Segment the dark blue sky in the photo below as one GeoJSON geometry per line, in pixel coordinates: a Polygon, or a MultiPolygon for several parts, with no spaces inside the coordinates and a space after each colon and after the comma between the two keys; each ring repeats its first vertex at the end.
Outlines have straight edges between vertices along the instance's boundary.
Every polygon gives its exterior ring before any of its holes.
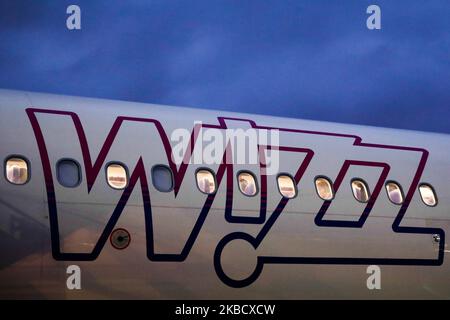
{"type": "Polygon", "coordinates": [[[254,1],[240,0],[217,1],[213,0],[159,1],[72,1],[0,0],[0,87],[45,92],[245,112],[450,133],[450,1],[397,1],[341,0],[337,1],[265,0],[254,1]],[[69,4],[78,4],[82,10],[82,31],[66,30],[66,9],[69,4]],[[382,9],[382,31],[371,31],[366,28],[366,7],[377,3],[382,9]]]}

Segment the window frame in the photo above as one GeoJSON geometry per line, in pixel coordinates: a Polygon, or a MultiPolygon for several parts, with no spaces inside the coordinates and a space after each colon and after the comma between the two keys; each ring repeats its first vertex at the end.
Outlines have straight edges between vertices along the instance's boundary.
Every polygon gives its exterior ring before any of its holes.
{"type": "Polygon", "coordinates": [[[370,201],[371,197],[371,191],[368,184],[364,179],[360,178],[352,178],[350,182],[350,189],[353,197],[360,203],[366,204],[370,201]],[[353,191],[353,185],[352,187],[354,181],[359,181],[363,183],[364,184],[367,191],[368,196],[368,200],[366,201],[361,201],[358,199],[356,197],[353,191]]]}
{"type": "Polygon", "coordinates": [[[16,186],[23,186],[29,183],[31,179],[31,163],[28,159],[28,158],[22,155],[14,154],[10,154],[5,158],[3,172],[5,180],[10,184],[16,186]],[[26,163],[27,167],[27,181],[21,184],[17,184],[10,181],[7,176],[7,162],[12,159],[13,159],[16,158],[22,160],[26,163]]]}
{"type": "Polygon", "coordinates": [[[384,188],[387,196],[390,202],[395,205],[400,205],[400,206],[404,204],[405,200],[405,195],[402,187],[401,184],[394,180],[387,180],[384,185],[384,188]],[[392,201],[390,197],[387,189],[387,185],[391,183],[396,184],[398,187],[400,191],[402,198],[402,202],[400,203],[396,203],[392,201]]]}
{"type": "Polygon", "coordinates": [[[423,204],[424,204],[428,207],[436,207],[438,204],[438,198],[436,192],[434,188],[430,183],[426,182],[421,182],[420,184],[419,182],[418,188],[417,186],[419,193],[420,197],[423,204]],[[434,205],[430,205],[426,203],[425,202],[423,199],[422,194],[420,191],[420,187],[422,186],[426,186],[430,188],[433,193],[435,199],[435,203],[434,205]]]}
{"type": "Polygon", "coordinates": [[[291,174],[284,172],[280,172],[282,173],[278,173],[276,177],[276,183],[279,194],[284,198],[286,198],[290,200],[296,198],[298,195],[298,189],[297,184],[294,178],[291,174]],[[288,176],[292,181],[294,186],[295,194],[294,196],[290,198],[285,196],[281,193],[280,186],[278,182],[278,180],[280,176],[288,176]]]}
{"type": "Polygon", "coordinates": [[[151,171],[151,177],[152,185],[158,192],[167,193],[171,192],[173,191],[175,187],[175,183],[174,174],[172,170],[168,165],[162,164],[156,164],[152,166],[151,171]],[[169,170],[171,177],[172,184],[171,189],[167,191],[158,189],[155,185],[154,180],[154,169],[158,167],[163,167],[169,170]]]}
{"type": "Polygon", "coordinates": [[[258,180],[257,180],[255,175],[252,171],[246,170],[239,170],[236,175],[236,179],[238,187],[238,188],[241,194],[247,197],[251,197],[249,198],[255,197],[259,194],[260,190],[259,189],[259,185],[258,180]],[[246,194],[241,190],[239,182],[239,177],[241,173],[246,173],[251,175],[253,177],[255,184],[256,191],[255,194],[251,195],[246,194]]]}
{"type": "Polygon", "coordinates": [[[56,171],[56,175],[58,183],[63,187],[68,188],[75,188],[81,185],[83,176],[82,177],[82,172],[80,163],[76,160],[72,158],[69,158],[65,157],[67,158],[62,158],[57,161],[55,167],[56,171]],[[60,176],[58,168],[59,164],[64,161],[70,161],[74,163],[75,163],[78,168],[78,183],[74,186],[66,186],[62,184],[60,180],[60,176]]]}
{"type": "Polygon", "coordinates": [[[211,169],[206,167],[200,167],[195,170],[194,178],[195,176],[195,184],[198,190],[203,194],[208,195],[212,195],[216,194],[218,189],[217,180],[215,172],[211,169]],[[212,174],[214,181],[215,188],[214,192],[210,193],[203,192],[199,187],[198,184],[197,175],[199,171],[203,171],[201,170],[210,172],[212,174]]]}
{"type": "MultiPolygon", "coordinates": [[[[331,179],[328,177],[324,175],[316,175],[314,179],[314,188],[317,195],[321,200],[326,201],[331,201],[335,199],[336,193],[334,189],[334,185],[331,179]],[[316,182],[318,179],[322,179],[327,180],[331,187],[332,194],[332,198],[327,200],[322,198],[319,194],[319,191],[318,193],[316,182]]],[[[353,195],[353,190],[351,190],[352,192],[353,195]]]]}
{"type": "Polygon", "coordinates": [[[107,162],[104,167],[105,169],[105,177],[107,185],[114,190],[124,190],[128,187],[130,178],[129,173],[128,167],[122,162],[118,161],[109,161],[111,162],[107,162]],[[110,185],[108,178],[108,166],[115,165],[113,164],[122,166],[125,170],[126,176],[126,185],[122,188],[117,188],[110,185]]]}

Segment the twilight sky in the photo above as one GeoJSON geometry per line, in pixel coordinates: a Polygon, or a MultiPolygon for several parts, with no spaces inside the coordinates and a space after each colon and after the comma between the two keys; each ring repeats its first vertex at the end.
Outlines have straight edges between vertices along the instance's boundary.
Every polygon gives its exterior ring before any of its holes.
{"type": "Polygon", "coordinates": [[[5,88],[173,105],[267,114],[281,116],[450,133],[450,0],[421,1],[311,0],[185,0],[137,1],[88,0],[73,1],[0,0],[0,88],[5,88]],[[71,4],[80,5],[82,12],[82,31],[69,31],[66,27],[66,7],[71,4]],[[371,31],[366,28],[366,8],[371,4],[378,4],[382,11],[382,29],[371,31]]]}

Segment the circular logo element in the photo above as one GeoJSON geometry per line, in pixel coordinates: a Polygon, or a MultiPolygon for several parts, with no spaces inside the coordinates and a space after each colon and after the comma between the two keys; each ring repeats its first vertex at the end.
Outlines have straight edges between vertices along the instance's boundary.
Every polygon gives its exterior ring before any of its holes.
{"type": "Polygon", "coordinates": [[[128,247],[130,243],[131,239],[130,233],[126,230],[122,228],[119,228],[114,230],[111,234],[110,238],[110,242],[111,244],[115,249],[122,250],[128,247]]]}

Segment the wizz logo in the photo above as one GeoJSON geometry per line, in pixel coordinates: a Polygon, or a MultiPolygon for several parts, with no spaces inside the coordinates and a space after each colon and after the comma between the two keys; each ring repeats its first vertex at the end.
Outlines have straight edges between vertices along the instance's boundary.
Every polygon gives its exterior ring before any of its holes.
{"type": "MultiPolygon", "coordinates": [[[[260,126],[251,120],[218,117],[218,124],[198,124],[193,127],[181,164],[174,162],[173,149],[167,134],[161,123],[155,119],[131,117],[117,117],[104,141],[100,143],[97,157],[92,157],[92,147],[78,115],[72,112],[31,108],[26,111],[32,125],[40,154],[44,174],[51,230],[52,253],[55,260],[76,261],[92,261],[98,257],[126,206],[131,200],[132,192],[136,185],[140,185],[145,222],[147,256],[150,261],[182,262],[187,258],[200,233],[218,193],[199,196],[200,209],[180,251],[175,253],[160,253],[155,248],[154,215],[148,177],[147,161],[138,149],[135,163],[130,172],[129,182],[115,203],[117,203],[95,242],[95,246],[87,252],[66,252],[61,246],[58,204],[61,200],[57,196],[52,169],[51,143],[40,125],[45,122],[40,116],[56,116],[65,120],[75,133],[81,151],[88,196],[94,196],[100,175],[110,153],[120,138],[119,132],[131,124],[150,130],[150,135],[145,137],[152,148],[164,151],[159,158],[164,158],[174,175],[173,199],[177,201],[183,200],[182,184],[190,165],[190,159],[197,145],[200,129],[226,130],[229,122],[239,122],[255,129],[280,131],[280,145],[258,144],[260,187],[259,197],[252,200],[259,209],[257,216],[240,215],[233,207],[234,166],[230,160],[232,152],[230,144],[225,143],[221,162],[216,171],[217,186],[226,181],[224,216],[226,222],[239,226],[249,224],[261,227],[255,235],[240,231],[228,234],[218,243],[214,255],[214,266],[217,274],[222,281],[231,287],[242,287],[250,285],[259,277],[265,264],[308,264],[389,265],[423,265],[434,266],[443,264],[444,255],[445,233],[441,228],[409,227],[401,224],[422,175],[428,156],[426,149],[363,143],[360,137],[352,135],[260,126]],[[318,150],[317,146],[321,140],[330,144],[340,140],[348,152],[342,152],[348,159],[342,159],[341,166],[333,183],[336,194],[351,169],[377,170],[379,175],[369,201],[357,219],[345,220],[334,218],[334,201],[323,201],[317,209],[313,222],[316,228],[324,230],[331,228],[339,230],[362,230],[372,211],[391,170],[391,165],[382,159],[376,160],[383,151],[393,153],[392,157],[404,152],[418,157],[418,164],[407,189],[405,199],[392,221],[392,232],[400,234],[425,235],[438,234],[441,239],[437,258],[356,257],[342,256],[283,256],[281,252],[266,251],[263,241],[283,218],[282,213],[292,200],[281,196],[274,200],[275,195],[268,195],[267,157],[270,151],[276,151],[286,158],[296,157],[290,163],[289,168],[293,170],[293,177],[296,184],[312,174],[315,158],[330,157],[329,150],[318,150]],[[225,248],[233,241],[244,241],[253,249],[256,261],[254,270],[244,279],[234,279],[225,272],[221,257],[225,248]],[[372,159],[359,158],[358,152],[364,150],[372,159]],[[286,145],[285,141],[295,141],[295,145],[286,145]]],[[[138,132],[136,142],[140,141],[138,132]]]]}

